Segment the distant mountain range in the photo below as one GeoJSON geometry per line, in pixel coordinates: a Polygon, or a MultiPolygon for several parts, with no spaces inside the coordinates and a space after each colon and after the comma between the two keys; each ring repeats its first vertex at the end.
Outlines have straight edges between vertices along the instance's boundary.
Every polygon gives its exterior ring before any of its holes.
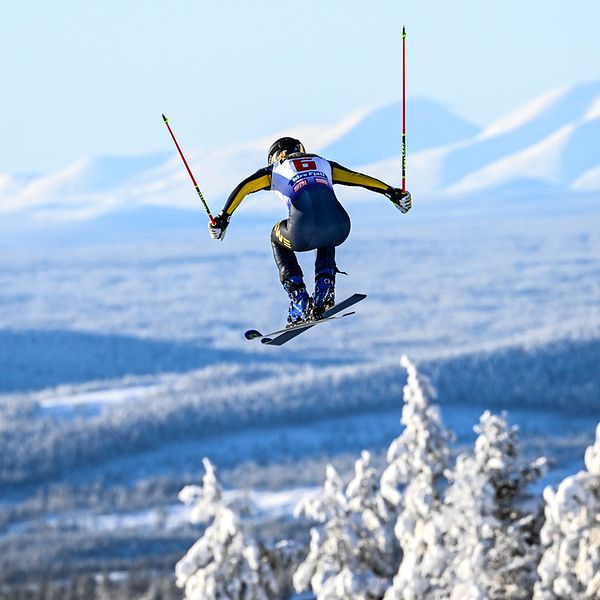
{"type": "MultiPolygon", "coordinates": [[[[507,115],[483,130],[454,114],[439,103],[429,99],[413,99],[408,102],[408,178],[413,195],[434,198],[493,193],[600,192],[600,81],[550,91],[507,115]]],[[[198,210],[198,201],[174,148],[169,152],[149,156],[85,158],[49,175],[27,176],[0,174],[0,214],[5,225],[25,219],[40,225],[92,219],[119,212],[149,207],[198,210]]],[[[308,148],[350,167],[362,169],[393,184],[400,183],[400,151],[401,105],[396,103],[351,115],[333,126],[300,126],[284,132],[275,132],[268,138],[207,152],[187,148],[188,158],[206,196],[217,211],[230,191],[240,180],[264,164],[266,151],[272,139],[284,134],[302,137],[308,148]]],[[[262,197],[260,202],[247,202],[250,211],[271,210],[274,201],[262,197]]]]}

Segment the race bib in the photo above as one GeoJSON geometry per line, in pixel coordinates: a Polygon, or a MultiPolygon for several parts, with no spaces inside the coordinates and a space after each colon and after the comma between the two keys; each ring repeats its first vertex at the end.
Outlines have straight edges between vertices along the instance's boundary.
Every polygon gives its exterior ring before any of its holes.
{"type": "Polygon", "coordinates": [[[296,196],[310,186],[324,185],[332,188],[332,170],[328,161],[316,155],[306,155],[296,158],[291,158],[273,165],[271,189],[284,201],[289,208],[292,201],[296,196]]]}

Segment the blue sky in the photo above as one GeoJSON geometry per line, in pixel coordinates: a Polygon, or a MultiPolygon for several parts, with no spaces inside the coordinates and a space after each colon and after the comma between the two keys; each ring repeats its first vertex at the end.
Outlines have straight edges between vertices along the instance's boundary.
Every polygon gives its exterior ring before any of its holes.
{"type": "Polygon", "coordinates": [[[112,154],[139,154],[172,150],[159,114],[167,113],[185,147],[211,148],[257,137],[296,123],[330,123],[360,107],[380,105],[401,98],[401,26],[408,27],[408,94],[432,97],[477,123],[485,124],[537,95],[560,85],[600,79],[600,37],[596,29],[600,19],[600,3],[596,0],[505,0],[498,2],[432,0],[428,2],[329,0],[318,2],[250,2],[231,0],[222,3],[181,0],[171,2],[95,0],[86,1],[60,0],[50,3],[37,0],[24,3],[5,3],[0,24],[0,72],[2,76],[0,173],[50,172],[82,157],[112,154]]]}

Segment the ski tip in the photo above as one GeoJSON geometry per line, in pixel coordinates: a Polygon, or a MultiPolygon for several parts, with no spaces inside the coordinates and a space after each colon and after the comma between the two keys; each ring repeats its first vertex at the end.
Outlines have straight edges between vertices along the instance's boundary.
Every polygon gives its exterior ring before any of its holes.
{"type": "Polygon", "coordinates": [[[404,26],[403,25],[402,32],[402,38],[406,38],[406,31],[404,26]]]}
{"type": "Polygon", "coordinates": [[[162,117],[164,122],[167,123],[168,121],[168,120],[164,113],[163,112],[162,117]]]}
{"type": "Polygon", "coordinates": [[[249,330],[244,333],[246,339],[249,340],[255,339],[258,337],[262,337],[262,335],[259,331],[255,330],[249,330]]]}
{"type": "Polygon", "coordinates": [[[272,338],[264,337],[261,339],[261,343],[265,344],[269,344],[272,340],[272,338]]]}

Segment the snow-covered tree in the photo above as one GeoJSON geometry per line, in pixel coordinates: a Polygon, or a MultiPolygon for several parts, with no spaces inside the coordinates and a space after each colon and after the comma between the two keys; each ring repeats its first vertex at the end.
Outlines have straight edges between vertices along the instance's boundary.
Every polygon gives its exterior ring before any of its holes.
{"type": "Polygon", "coordinates": [[[404,399],[401,421],[405,428],[400,436],[390,444],[387,454],[388,465],[381,477],[381,493],[393,511],[400,512],[402,505],[402,492],[418,474],[425,475],[432,481],[441,476],[448,465],[449,455],[449,444],[453,438],[452,434],[443,424],[438,407],[430,404],[429,399],[435,399],[436,393],[426,377],[419,373],[416,368],[406,356],[402,356],[401,365],[407,370],[408,378],[403,391],[404,399]]]}
{"type": "Polygon", "coordinates": [[[453,471],[447,474],[450,481],[445,497],[440,522],[442,530],[440,540],[446,552],[447,563],[438,589],[426,597],[444,597],[442,590],[451,590],[451,599],[482,599],[513,600],[531,598],[540,551],[536,536],[537,509],[527,496],[527,485],[544,471],[546,459],[539,459],[526,466],[519,460],[517,427],[509,427],[504,416],[495,416],[486,411],[475,428],[478,434],[473,455],[460,455],[453,471]]]}
{"type": "Polygon", "coordinates": [[[436,518],[440,504],[440,485],[450,457],[449,445],[454,436],[443,424],[438,408],[429,402],[436,397],[435,391],[427,379],[420,373],[407,357],[402,356],[401,365],[407,369],[408,379],[403,391],[404,399],[401,422],[405,427],[401,435],[392,442],[387,453],[388,465],[381,476],[381,493],[386,501],[388,523],[394,525],[394,532],[402,552],[402,562],[390,588],[386,594],[386,600],[398,600],[402,598],[425,598],[428,590],[432,589],[431,583],[439,574],[440,565],[446,564],[435,555],[440,547],[437,541],[440,535],[436,518]]]}
{"type": "Polygon", "coordinates": [[[442,597],[449,592],[448,598],[466,600],[485,600],[486,596],[485,591],[490,585],[490,575],[485,568],[485,556],[493,546],[493,532],[500,528],[500,523],[495,514],[494,490],[485,476],[478,468],[476,460],[467,454],[458,456],[456,466],[449,475],[450,482],[440,520],[443,533],[440,540],[446,551],[445,558],[447,562],[434,597],[442,597]]]}
{"type": "Polygon", "coordinates": [[[215,517],[217,512],[224,504],[222,490],[216,476],[215,468],[208,458],[203,458],[203,464],[205,471],[202,481],[202,486],[192,485],[185,486],[179,493],[178,497],[181,502],[190,507],[189,516],[190,522],[195,524],[208,522],[211,518],[215,517]]]}
{"type": "Polygon", "coordinates": [[[431,591],[436,589],[446,564],[445,552],[441,542],[441,528],[439,491],[434,486],[430,473],[416,475],[404,491],[403,502],[404,507],[395,524],[394,532],[402,551],[402,559],[398,571],[393,580],[393,584],[388,590],[385,596],[386,600],[430,598],[431,591]]]}
{"type": "Polygon", "coordinates": [[[485,411],[480,418],[480,423],[474,427],[475,432],[479,434],[475,443],[475,458],[480,469],[487,477],[494,489],[500,518],[509,518],[515,510],[521,511],[530,509],[522,503],[528,501],[527,486],[544,474],[548,461],[544,458],[538,458],[529,464],[523,463],[519,453],[518,426],[508,427],[506,413],[498,416],[485,411]]]}
{"type": "MultiPolygon", "coordinates": [[[[324,524],[313,530],[309,554],[294,576],[295,586],[299,591],[311,587],[320,598],[381,598],[400,561],[398,542],[394,542],[394,529],[406,558],[406,568],[397,573],[396,579],[403,588],[414,585],[421,576],[417,568],[424,553],[422,535],[432,533],[428,525],[439,501],[439,482],[449,461],[449,444],[454,436],[443,426],[438,408],[429,404],[429,399],[435,397],[435,392],[426,378],[421,375],[407,357],[403,356],[400,362],[409,374],[403,391],[404,399],[401,422],[405,426],[401,435],[391,443],[387,455],[388,465],[380,477],[369,464],[369,455],[365,451],[355,465],[355,476],[344,492],[340,478],[333,468],[329,467],[322,495],[302,505],[299,512],[324,524]]],[[[389,592],[389,598],[403,597],[389,592]]]]}
{"type": "Polygon", "coordinates": [[[176,565],[176,584],[185,589],[185,599],[190,600],[267,600],[282,598],[279,580],[267,553],[245,530],[238,503],[225,503],[212,463],[205,458],[203,462],[205,470],[202,486],[185,486],[179,494],[180,500],[191,507],[190,520],[194,523],[209,523],[203,535],[176,565]]]}
{"type": "Polygon", "coordinates": [[[358,600],[372,600],[381,598],[389,584],[394,568],[393,558],[390,554],[393,550],[385,523],[382,518],[377,472],[370,466],[369,452],[363,452],[360,459],[355,462],[355,476],[345,489],[340,477],[331,465],[327,466],[326,479],[322,492],[318,497],[305,500],[298,505],[295,515],[304,516],[323,525],[311,528],[311,541],[308,555],[296,572],[293,579],[296,590],[301,591],[311,588],[316,594],[318,599],[343,600],[350,598],[358,600]]]}
{"type": "Polygon", "coordinates": [[[560,483],[555,493],[549,485],[544,491],[546,521],[541,532],[542,543],[546,548],[538,568],[540,580],[536,583],[533,598],[537,600],[597,600],[600,596],[600,422],[597,427],[595,443],[587,448],[585,455],[585,470],[567,478],[560,483]]]}
{"type": "Polygon", "coordinates": [[[547,460],[541,457],[528,464],[523,462],[519,454],[518,427],[508,427],[506,415],[496,416],[486,410],[474,430],[479,434],[475,446],[475,458],[481,471],[486,477],[494,492],[495,510],[500,526],[494,533],[494,545],[487,557],[486,569],[494,574],[486,592],[488,598],[530,598],[535,578],[535,570],[540,558],[539,529],[542,515],[540,502],[532,498],[528,491],[529,486],[546,472],[547,460]]]}
{"type": "Polygon", "coordinates": [[[360,458],[355,463],[355,476],[349,483],[345,492],[348,508],[355,522],[356,529],[363,536],[359,543],[366,548],[358,548],[363,554],[365,563],[371,561],[377,573],[388,573],[395,568],[394,545],[393,538],[385,520],[385,508],[383,499],[380,494],[380,475],[370,464],[370,453],[363,450],[360,458]],[[372,541],[368,543],[363,539],[367,536],[371,537],[372,541]],[[375,549],[371,543],[375,541],[375,549]]]}

